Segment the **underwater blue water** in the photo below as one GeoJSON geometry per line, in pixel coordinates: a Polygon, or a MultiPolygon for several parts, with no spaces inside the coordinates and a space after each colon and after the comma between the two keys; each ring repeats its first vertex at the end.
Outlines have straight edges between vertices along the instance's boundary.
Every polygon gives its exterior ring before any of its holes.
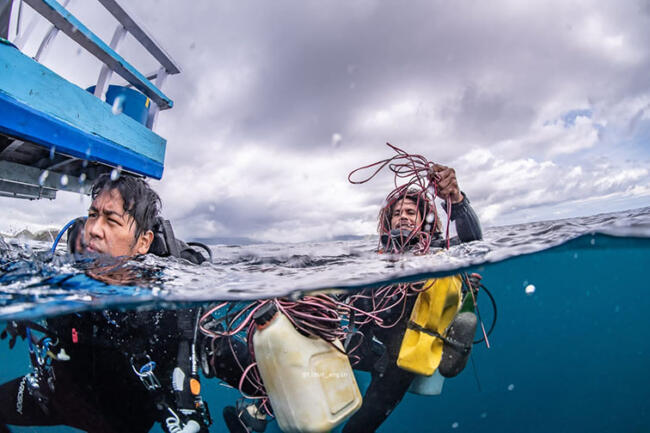
{"type": "MultiPolygon", "coordinates": [[[[452,260],[445,257],[443,269],[434,272],[454,272],[450,262],[480,273],[497,302],[498,320],[488,348],[483,343],[473,348],[472,361],[458,377],[446,380],[441,395],[428,397],[408,394],[378,431],[387,432],[650,432],[650,330],[647,315],[650,310],[649,284],[646,272],[650,264],[649,209],[615,215],[590,217],[602,227],[616,221],[616,230],[600,230],[616,233],[620,236],[585,231],[579,219],[534,224],[518,227],[526,232],[529,242],[511,227],[491,229],[475,249],[452,253],[452,260]],[[533,245],[532,234],[553,241],[533,245]]],[[[386,281],[386,277],[402,278],[406,275],[432,275],[425,266],[406,268],[366,256],[356,240],[348,250],[338,242],[286,247],[301,250],[302,266],[287,267],[286,256],[279,256],[283,246],[272,246],[278,250],[277,261],[260,259],[274,256],[267,251],[255,259],[236,253],[221,254],[219,259],[234,269],[231,276],[252,267],[265,267],[265,274],[287,274],[293,288],[305,283],[295,283],[296,274],[315,272],[303,256],[323,259],[323,251],[342,250],[335,260],[319,262],[314,267],[333,270],[340,266],[355,270],[373,260],[375,282],[386,281]]],[[[204,380],[202,394],[210,405],[214,421],[211,432],[227,432],[221,417],[221,408],[236,401],[239,392],[218,385],[216,380],[204,380]]],[[[4,340],[0,344],[0,383],[29,372],[27,352],[23,344],[9,351],[4,340]]],[[[479,307],[486,326],[493,320],[491,305],[485,295],[479,295],[479,307]]],[[[71,432],[77,430],[61,427],[39,428],[15,427],[15,432],[71,432]]],[[[368,373],[358,373],[360,387],[368,381],[368,373]]],[[[277,424],[271,423],[266,432],[278,432],[277,424]]],[[[343,286],[356,284],[340,277],[343,286]]],[[[320,287],[318,283],[306,288],[320,287]]]]}

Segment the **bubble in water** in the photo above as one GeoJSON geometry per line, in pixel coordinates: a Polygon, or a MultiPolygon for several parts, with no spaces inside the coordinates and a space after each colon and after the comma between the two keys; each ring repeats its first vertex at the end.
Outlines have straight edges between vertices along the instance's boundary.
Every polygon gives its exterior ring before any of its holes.
{"type": "Polygon", "coordinates": [[[122,166],[118,166],[118,167],[113,169],[111,172],[110,177],[112,181],[115,181],[120,177],[122,168],[120,167],[122,166]]]}
{"type": "Polygon", "coordinates": [[[88,147],[85,152],[85,158],[82,162],[82,167],[85,169],[88,165],[88,159],[89,159],[91,154],[91,150],[90,147],[88,147]]]}
{"type": "Polygon", "coordinates": [[[44,170],[39,177],[38,181],[40,186],[43,186],[46,180],[49,175],[49,171],[48,170],[44,170]]]}
{"type": "Polygon", "coordinates": [[[434,221],[435,217],[433,213],[429,213],[426,217],[426,222],[431,223],[434,221]]]}
{"type": "Polygon", "coordinates": [[[536,289],[534,285],[530,284],[525,287],[525,293],[528,295],[530,295],[534,293],[536,289]]]}
{"type": "Polygon", "coordinates": [[[481,413],[480,417],[483,419],[487,418],[487,412],[482,412],[484,413],[481,413]]]}
{"type": "Polygon", "coordinates": [[[123,111],[124,96],[119,96],[115,98],[115,99],[112,106],[112,111],[113,115],[118,115],[122,113],[123,111]]]}
{"type": "Polygon", "coordinates": [[[331,141],[331,145],[336,148],[340,147],[342,140],[342,135],[338,133],[334,133],[332,136],[331,141]]]}
{"type": "Polygon", "coordinates": [[[515,387],[514,384],[510,384],[507,389],[509,390],[507,391],[513,391],[515,387]]]}
{"type": "Polygon", "coordinates": [[[67,186],[69,181],[68,176],[65,174],[63,174],[60,179],[60,184],[63,186],[67,186]]]}
{"type": "Polygon", "coordinates": [[[50,160],[53,160],[55,155],[56,148],[57,147],[53,146],[51,148],[50,146],[50,151],[49,156],[50,160]]]}
{"type": "Polygon", "coordinates": [[[592,245],[595,245],[596,242],[594,238],[593,237],[590,241],[591,246],[592,245]]]}
{"type": "Polygon", "coordinates": [[[454,429],[457,429],[459,427],[459,423],[458,422],[454,422],[451,427],[454,429]]]}

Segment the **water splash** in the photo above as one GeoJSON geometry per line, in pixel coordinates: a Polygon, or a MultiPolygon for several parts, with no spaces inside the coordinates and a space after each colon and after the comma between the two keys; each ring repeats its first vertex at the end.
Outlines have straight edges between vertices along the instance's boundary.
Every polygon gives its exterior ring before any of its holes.
{"type": "Polygon", "coordinates": [[[44,170],[39,177],[38,182],[40,186],[43,186],[45,182],[49,175],[49,171],[48,170],[44,170]]]}
{"type": "Polygon", "coordinates": [[[334,133],[331,138],[331,146],[335,148],[339,148],[341,146],[342,140],[343,139],[341,134],[337,133],[334,133]]]}
{"type": "Polygon", "coordinates": [[[112,111],[113,115],[118,115],[122,113],[123,111],[124,100],[124,96],[119,95],[121,96],[116,97],[113,103],[112,107],[112,111]]]}
{"type": "Polygon", "coordinates": [[[110,178],[113,182],[114,181],[118,180],[121,175],[122,167],[120,166],[118,166],[111,171],[110,178]]]}

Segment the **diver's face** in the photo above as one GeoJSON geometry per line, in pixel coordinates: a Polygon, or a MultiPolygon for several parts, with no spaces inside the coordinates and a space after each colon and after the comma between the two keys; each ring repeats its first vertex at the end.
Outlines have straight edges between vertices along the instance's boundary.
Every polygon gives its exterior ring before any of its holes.
{"type": "Polygon", "coordinates": [[[415,202],[409,199],[404,199],[397,202],[393,208],[391,219],[391,229],[404,229],[412,231],[421,225],[422,219],[415,202]]]}
{"type": "Polygon", "coordinates": [[[144,238],[151,232],[141,235],[135,240],[135,220],[124,209],[124,201],[118,189],[112,189],[101,192],[93,201],[89,209],[84,229],[84,238],[86,245],[86,251],[109,255],[114,257],[123,256],[132,256],[140,254],[144,254],[148,251],[149,245],[144,238]]]}

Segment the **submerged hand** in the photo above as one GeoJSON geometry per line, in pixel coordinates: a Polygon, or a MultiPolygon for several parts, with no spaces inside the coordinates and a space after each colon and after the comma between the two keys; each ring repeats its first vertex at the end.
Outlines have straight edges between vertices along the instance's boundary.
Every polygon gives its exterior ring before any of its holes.
{"type": "Polygon", "coordinates": [[[15,321],[9,321],[6,326],[4,330],[0,334],[0,339],[4,339],[10,336],[9,344],[9,348],[12,349],[15,345],[17,337],[20,337],[24,340],[26,337],[26,327],[23,323],[15,321]]]}

